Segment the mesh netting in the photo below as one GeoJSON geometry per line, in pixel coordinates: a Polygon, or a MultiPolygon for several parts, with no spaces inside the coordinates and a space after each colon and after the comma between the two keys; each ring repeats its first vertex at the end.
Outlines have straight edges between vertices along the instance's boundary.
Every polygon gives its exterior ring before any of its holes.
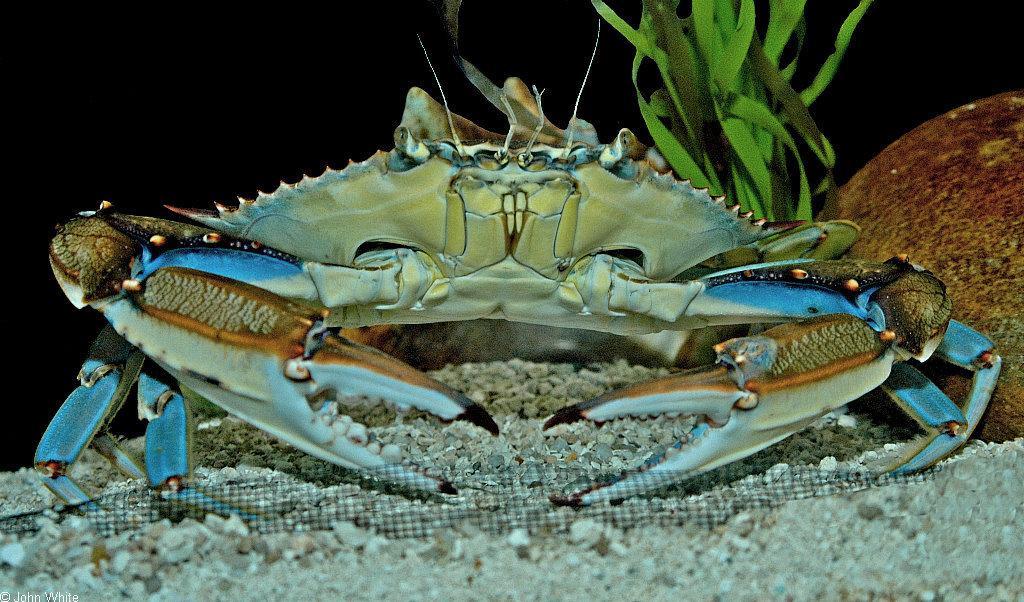
{"type": "MultiPolygon", "coordinates": [[[[425,537],[444,529],[471,527],[494,535],[523,527],[532,533],[565,531],[575,521],[584,517],[621,528],[688,524],[706,528],[724,523],[742,511],[769,510],[791,500],[837,494],[900,483],[918,483],[933,479],[939,467],[911,475],[893,476],[859,472],[829,471],[813,467],[779,467],[758,475],[750,475],[726,485],[700,492],[663,491],[615,504],[604,503],[582,508],[566,508],[552,504],[548,496],[565,493],[564,481],[540,473],[531,479],[496,475],[461,484],[458,496],[430,496],[387,492],[388,487],[368,476],[362,486],[350,483],[326,487],[285,477],[195,486],[198,490],[216,501],[259,516],[247,522],[250,530],[259,533],[328,529],[340,522],[349,522],[391,538],[425,537]]],[[[155,521],[218,513],[214,502],[188,504],[168,499],[158,492],[140,484],[127,491],[109,494],[95,499],[106,511],[85,511],[82,507],[62,506],[0,518],[0,531],[22,533],[40,530],[42,521],[83,515],[100,534],[110,535],[138,528],[155,521]]],[[[575,480],[578,485],[598,476],[579,474],[575,480]]]]}

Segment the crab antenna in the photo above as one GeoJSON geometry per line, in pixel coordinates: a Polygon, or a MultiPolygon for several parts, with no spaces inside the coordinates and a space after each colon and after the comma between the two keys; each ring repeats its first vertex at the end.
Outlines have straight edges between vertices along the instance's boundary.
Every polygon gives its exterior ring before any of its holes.
{"type": "Polygon", "coordinates": [[[578,106],[585,86],[591,70],[596,53],[600,34],[601,22],[599,19],[597,25],[597,33],[595,38],[595,42],[591,57],[574,106],[574,110],[568,126],[568,135],[563,152],[563,157],[568,155],[569,149],[571,148],[575,132],[575,127],[577,116],[578,106]]]}
{"type": "Polygon", "coordinates": [[[503,147],[501,151],[501,156],[507,156],[514,133],[518,123],[517,119],[508,99],[506,95],[502,94],[501,99],[506,109],[506,113],[509,120],[509,130],[503,147]]]}
{"type": "Polygon", "coordinates": [[[525,149],[525,154],[528,159],[532,159],[532,147],[536,141],[545,124],[543,110],[541,102],[541,98],[543,91],[538,91],[536,86],[534,84],[533,90],[539,113],[538,124],[533,133],[525,149]]]}
{"type": "Polygon", "coordinates": [[[433,67],[426,49],[421,38],[417,33],[417,39],[424,53],[426,60],[438,86],[449,124],[451,132],[457,151],[461,154],[465,154],[462,144],[455,129],[453,117],[448,105],[444,92],[437,74],[433,67]]]}

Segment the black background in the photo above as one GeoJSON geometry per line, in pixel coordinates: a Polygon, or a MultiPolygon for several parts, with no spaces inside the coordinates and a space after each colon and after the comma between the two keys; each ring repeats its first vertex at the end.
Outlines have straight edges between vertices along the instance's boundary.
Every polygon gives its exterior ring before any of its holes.
{"type": "MultiPolygon", "coordinates": [[[[505,131],[504,117],[485,103],[446,57],[443,31],[431,7],[422,0],[403,2],[337,3],[332,8],[294,6],[214,14],[191,8],[128,12],[89,8],[10,20],[8,28],[23,28],[31,42],[6,45],[2,59],[8,108],[5,123],[6,286],[0,322],[6,344],[0,470],[30,465],[35,444],[60,402],[76,385],[75,375],[90,341],[104,324],[97,312],[72,309],[53,280],[45,256],[53,225],[106,199],[125,211],[165,215],[162,204],[203,207],[274,189],[280,180],[294,181],[390,147],[408,87],[415,84],[436,95],[436,86],[415,36],[421,33],[454,110],[495,131],[505,131]]],[[[1021,53],[1014,19],[1000,2],[877,0],[862,22],[835,81],[811,110],[837,151],[840,183],[901,134],[945,111],[991,94],[1022,88],[1021,53]]],[[[597,19],[588,2],[491,2],[467,0],[462,10],[462,52],[496,82],[515,74],[545,90],[544,107],[555,124],[566,125],[593,45],[597,19]]],[[[605,26],[579,112],[607,139],[624,126],[646,138],[630,79],[631,49],[613,28],[605,26]]],[[[838,26],[857,2],[818,0],[807,9],[811,29],[802,62],[806,79],[829,54],[838,26]]],[[[616,2],[623,16],[635,24],[639,2],[616,2]]],[[[123,413],[134,415],[131,401],[123,413]]]]}

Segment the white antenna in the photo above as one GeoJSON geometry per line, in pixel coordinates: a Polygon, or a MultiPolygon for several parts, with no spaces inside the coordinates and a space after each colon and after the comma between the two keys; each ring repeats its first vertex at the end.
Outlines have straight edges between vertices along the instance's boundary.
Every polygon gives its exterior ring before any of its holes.
{"type": "Polygon", "coordinates": [[[539,92],[535,84],[532,88],[533,90],[539,113],[538,124],[533,133],[526,147],[525,154],[528,161],[532,160],[532,148],[545,124],[545,122],[541,100],[543,90],[539,92]]]}
{"type": "Polygon", "coordinates": [[[509,130],[503,147],[498,158],[508,157],[508,153],[514,133],[518,124],[518,121],[507,97],[503,92],[501,99],[506,109],[506,113],[509,120],[509,130]]]}
{"type": "Polygon", "coordinates": [[[577,116],[578,106],[585,86],[591,70],[596,53],[600,34],[601,23],[600,18],[597,22],[597,33],[593,50],[583,81],[574,106],[574,110],[568,126],[569,131],[563,151],[563,157],[567,156],[572,143],[575,132],[575,127],[577,116]]]}
{"type": "Polygon", "coordinates": [[[462,145],[455,128],[452,114],[448,106],[444,92],[436,72],[433,67],[426,49],[419,35],[417,33],[417,39],[424,53],[426,60],[438,86],[446,113],[454,143],[459,154],[465,154],[462,145]]]}

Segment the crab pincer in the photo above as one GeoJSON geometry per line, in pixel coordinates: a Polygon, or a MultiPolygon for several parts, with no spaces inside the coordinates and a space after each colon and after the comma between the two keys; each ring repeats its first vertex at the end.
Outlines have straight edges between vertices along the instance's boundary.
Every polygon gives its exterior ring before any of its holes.
{"type": "Polygon", "coordinates": [[[186,385],[236,415],[315,456],[347,467],[382,471],[388,478],[416,488],[452,493],[452,484],[427,474],[402,459],[401,449],[374,441],[362,424],[350,420],[340,410],[342,403],[354,397],[385,400],[399,408],[414,407],[445,420],[468,420],[496,434],[497,426],[485,410],[464,396],[386,354],[345,340],[323,327],[323,312],[302,306],[245,283],[186,268],[171,267],[157,271],[120,306],[108,309],[105,313],[131,343],[144,345],[153,358],[186,385]],[[231,321],[218,322],[212,304],[230,302],[231,321]],[[192,301],[183,300],[180,290],[194,291],[192,301]]]}
{"type": "MultiPolygon", "coordinates": [[[[125,278],[135,250],[131,238],[99,217],[89,216],[66,225],[54,242],[52,260],[66,294],[78,305],[91,305],[102,311],[120,337],[141,350],[179,382],[233,414],[315,456],[345,467],[378,471],[385,478],[414,488],[445,493],[454,493],[454,486],[405,460],[403,452],[393,445],[383,445],[370,435],[365,426],[342,414],[341,406],[358,398],[386,401],[401,410],[414,407],[446,421],[467,420],[495,434],[499,428],[485,410],[463,395],[390,356],[343,339],[324,326],[330,312],[298,303],[233,278],[175,265],[165,265],[141,278],[125,278]],[[120,253],[104,253],[112,265],[95,262],[86,270],[72,264],[83,246],[121,249],[120,253]]],[[[97,427],[122,401],[112,399],[96,400],[97,427]]],[[[158,408],[145,412],[150,421],[160,417],[158,408]]],[[[78,452],[60,454],[72,462],[78,452]]],[[[186,479],[187,474],[167,476],[186,479]]]]}
{"type": "MultiPolygon", "coordinates": [[[[806,427],[824,415],[877,386],[888,377],[894,358],[893,338],[848,314],[831,314],[775,327],[760,335],[732,339],[717,345],[718,363],[619,390],[561,410],[546,422],[545,429],[582,419],[600,422],[628,416],[638,417],[665,414],[697,416],[697,425],[685,438],[631,472],[604,483],[595,483],[585,490],[551,498],[556,504],[579,505],[619,499],[657,488],[741,459],[806,427]]],[[[965,420],[953,406],[953,420],[965,420]]]]}

